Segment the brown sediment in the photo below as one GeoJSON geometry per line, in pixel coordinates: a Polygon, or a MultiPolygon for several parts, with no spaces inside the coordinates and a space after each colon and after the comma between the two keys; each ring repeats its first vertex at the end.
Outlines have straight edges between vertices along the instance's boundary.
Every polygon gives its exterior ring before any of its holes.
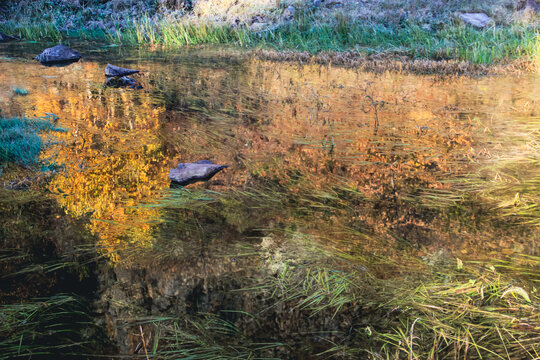
{"type": "Polygon", "coordinates": [[[259,49],[253,52],[257,58],[274,61],[295,62],[302,64],[318,64],[342,66],[370,72],[381,73],[387,71],[412,74],[432,74],[448,76],[457,75],[478,76],[529,73],[537,70],[537,66],[534,62],[523,59],[516,60],[508,63],[487,65],[455,60],[437,60],[415,59],[408,56],[385,53],[366,55],[356,52],[322,52],[314,55],[308,52],[282,51],[259,49]]]}

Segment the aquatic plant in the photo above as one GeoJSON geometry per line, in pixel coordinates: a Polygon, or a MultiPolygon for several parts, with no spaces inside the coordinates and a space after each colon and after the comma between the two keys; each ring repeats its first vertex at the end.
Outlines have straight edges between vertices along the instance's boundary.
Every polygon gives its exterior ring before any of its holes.
{"type": "Polygon", "coordinates": [[[415,289],[396,291],[393,299],[384,305],[392,309],[395,318],[389,325],[394,328],[385,330],[372,328],[374,337],[384,344],[378,352],[385,357],[393,357],[405,355],[411,358],[424,358],[441,359],[446,357],[467,358],[533,359],[538,357],[540,351],[539,344],[540,335],[538,331],[540,323],[538,312],[540,300],[536,294],[522,287],[512,279],[498,272],[494,268],[474,265],[467,265],[460,269],[440,268],[437,277],[425,281],[415,289]]]}
{"type": "Polygon", "coordinates": [[[29,92],[28,90],[24,88],[14,87],[13,90],[14,93],[18,95],[25,96],[29,94],[29,92]]]}
{"type": "Polygon", "coordinates": [[[82,350],[82,335],[81,330],[86,326],[90,327],[91,319],[80,300],[71,295],[58,294],[50,297],[34,299],[30,301],[24,301],[17,303],[0,305],[0,359],[8,359],[32,357],[44,358],[48,355],[59,354],[64,355],[82,350]]]}
{"type": "Polygon", "coordinates": [[[351,341],[350,335],[343,339],[344,343],[329,341],[328,348],[319,355],[353,358],[359,354],[369,355],[377,359],[395,359],[408,358],[419,359],[468,358],[533,359],[539,356],[540,322],[538,311],[540,299],[534,290],[489,266],[458,261],[458,266],[438,264],[431,276],[426,272],[413,276],[377,280],[355,272],[313,268],[301,266],[292,267],[286,266],[278,275],[273,285],[256,286],[248,291],[270,291],[276,302],[301,311],[309,310],[312,317],[355,317],[360,315],[349,312],[358,306],[371,315],[358,320],[362,327],[351,323],[356,334],[351,341]]]}
{"type": "Polygon", "coordinates": [[[49,359],[59,355],[80,358],[81,354],[93,352],[107,342],[103,333],[93,321],[93,315],[90,309],[89,302],[95,288],[91,269],[96,258],[96,251],[93,245],[94,239],[84,228],[84,223],[71,217],[50,197],[32,190],[22,191],[0,188],[0,290],[0,359],[30,358],[49,359]]]}
{"type": "Polygon", "coordinates": [[[175,320],[168,318],[157,318],[150,322],[146,319],[138,324],[151,324],[153,337],[145,334],[142,326],[138,326],[141,334],[141,340],[146,337],[153,340],[147,344],[144,340],[140,353],[152,358],[165,360],[172,359],[207,359],[211,360],[226,359],[275,359],[275,357],[266,355],[270,349],[285,345],[279,342],[257,343],[243,335],[241,329],[236,328],[235,324],[224,319],[215,314],[205,313],[199,313],[193,316],[187,316],[182,320],[175,320]]]}
{"type": "Polygon", "coordinates": [[[9,162],[13,162],[22,165],[26,165],[35,164],[40,153],[44,145],[42,138],[38,135],[43,132],[54,131],[65,131],[54,124],[49,117],[44,117],[35,119],[21,118],[4,118],[0,119],[0,164],[4,164],[9,162]]]}

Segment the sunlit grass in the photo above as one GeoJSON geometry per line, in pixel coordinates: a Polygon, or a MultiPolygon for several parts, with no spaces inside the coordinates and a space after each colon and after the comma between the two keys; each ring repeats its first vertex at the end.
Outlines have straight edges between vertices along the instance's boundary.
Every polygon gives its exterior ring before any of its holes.
{"type": "Polygon", "coordinates": [[[5,23],[0,26],[0,31],[7,32],[27,40],[41,41],[45,40],[57,42],[72,36],[87,39],[105,40],[112,43],[133,46],[152,45],[170,47],[203,44],[228,44],[244,47],[260,47],[281,50],[290,50],[313,53],[324,51],[356,51],[363,54],[383,53],[402,55],[425,59],[452,59],[468,61],[480,64],[489,64],[509,61],[520,58],[533,62],[537,61],[539,56],[539,30],[529,25],[515,24],[503,27],[493,27],[483,30],[450,22],[437,30],[424,29],[419,25],[412,23],[397,25],[374,23],[365,23],[339,14],[322,21],[308,11],[296,17],[293,22],[272,26],[260,31],[252,31],[246,26],[233,27],[227,24],[213,23],[203,20],[178,19],[165,17],[160,19],[145,17],[135,20],[116,30],[99,30],[82,28],[67,32],[49,23],[5,23]]]}
{"type": "Polygon", "coordinates": [[[448,25],[435,32],[424,29],[414,24],[407,24],[402,27],[395,27],[378,24],[366,24],[342,17],[337,17],[334,21],[320,22],[308,14],[291,23],[257,32],[242,27],[236,28],[204,22],[193,22],[181,20],[163,20],[157,23],[145,18],[133,23],[133,27],[111,34],[111,40],[128,45],[159,44],[165,46],[176,46],[200,44],[234,44],[240,46],[259,46],[281,50],[305,51],[315,53],[322,51],[346,51],[353,50],[368,54],[381,51],[429,59],[451,59],[466,60],[475,63],[488,64],[523,57],[531,60],[537,57],[538,30],[520,25],[500,28],[496,27],[481,31],[461,25],[448,25]]]}
{"type": "Polygon", "coordinates": [[[362,321],[363,327],[355,327],[357,345],[330,344],[324,354],[348,356],[370,353],[374,358],[389,359],[411,358],[416,359],[472,358],[533,359],[538,357],[540,350],[540,316],[538,312],[540,301],[537,292],[525,282],[521,283],[497,271],[494,266],[464,263],[458,260],[457,265],[441,264],[428,267],[425,272],[416,276],[394,277],[376,280],[354,272],[314,268],[310,266],[285,266],[274,279],[249,291],[270,291],[277,304],[283,304],[298,311],[307,311],[313,316],[333,317],[338,316],[349,316],[348,311],[356,306],[360,306],[371,315],[372,323],[367,320],[362,321]]]}
{"type": "Polygon", "coordinates": [[[383,342],[382,353],[391,356],[397,353],[414,358],[444,358],[448,356],[460,358],[465,356],[472,358],[531,359],[538,358],[540,333],[538,331],[540,320],[537,309],[540,304],[538,296],[506,276],[500,274],[492,268],[467,266],[454,270],[446,268],[438,269],[438,276],[425,282],[412,291],[404,289],[395,293],[394,299],[384,306],[392,306],[395,317],[393,330],[377,331],[376,337],[383,342]]]}

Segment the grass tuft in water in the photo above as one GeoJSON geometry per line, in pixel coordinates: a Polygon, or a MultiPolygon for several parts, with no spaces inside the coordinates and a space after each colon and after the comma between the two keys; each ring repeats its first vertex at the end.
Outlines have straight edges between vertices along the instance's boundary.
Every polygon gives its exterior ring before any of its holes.
{"type": "Polygon", "coordinates": [[[471,358],[529,359],[538,358],[540,333],[538,330],[540,322],[538,311],[540,300],[534,292],[517,285],[492,267],[476,267],[466,266],[461,270],[445,269],[438,274],[437,278],[427,281],[411,291],[396,292],[394,298],[384,306],[390,306],[395,316],[392,330],[377,331],[375,337],[382,342],[381,352],[387,356],[398,354],[410,358],[443,358],[447,356],[454,358],[471,358]]]}
{"type": "Polygon", "coordinates": [[[145,344],[146,355],[153,358],[166,360],[171,359],[191,359],[195,360],[202,359],[216,360],[221,359],[275,359],[266,355],[269,350],[285,344],[279,343],[257,343],[245,338],[240,330],[233,323],[223,319],[214,314],[202,313],[195,316],[187,317],[182,321],[177,321],[167,325],[168,321],[153,321],[156,326],[154,330],[153,343],[145,344]]]}
{"type": "Polygon", "coordinates": [[[90,326],[91,318],[85,311],[81,302],[71,295],[58,294],[50,297],[34,299],[34,300],[0,306],[0,359],[28,358],[32,357],[41,358],[55,354],[69,354],[81,350],[81,330],[86,326],[90,326]]]}
{"type": "Polygon", "coordinates": [[[18,95],[25,96],[29,94],[29,92],[28,90],[24,88],[14,87],[13,90],[14,93],[18,95]]]}
{"type": "Polygon", "coordinates": [[[442,264],[431,266],[420,276],[407,278],[399,277],[373,281],[372,277],[353,272],[311,268],[301,266],[293,267],[285,266],[275,279],[264,286],[252,288],[264,291],[269,291],[278,304],[285,304],[308,312],[313,316],[327,316],[351,318],[350,310],[360,306],[365,314],[359,320],[362,326],[353,326],[355,334],[353,343],[333,343],[320,355],[352,358],[369,353],[374,359],[435,359],[456,358],[537,359],[540,351],[540,316],[538,312],[540,301],[536,290],[526,282],[520,282],[505,274],[498,272],[494,266],[465,263],[459,260],[456,265],[442,264]]]}
{"type": "Polygon", "coordinates": [[[28,165],[35,164],[40,153],[44,145],[42,139],[38,134],[50,131],[66,131],[58,127],[47,117],[42,118],[29,119],[27,118],[4,118],[0,119],[0,164],[11,162],[21,165],[28,165]]]}

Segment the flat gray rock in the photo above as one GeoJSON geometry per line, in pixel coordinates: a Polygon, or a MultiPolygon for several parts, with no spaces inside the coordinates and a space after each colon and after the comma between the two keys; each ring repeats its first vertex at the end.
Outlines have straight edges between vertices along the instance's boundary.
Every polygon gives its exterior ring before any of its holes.
{"type": "Polygon", "coordinates": [[[78,52],[67,47],[63,45],[57,45],[53,47],[45,49],[40,55],[36,56],[36,60],[40,62],[45,65],[60,64],[66,64],[76,62],[83,56],[78,52]]]}
{"type": "Polygon", "coordinates": [[[139,72],[139,70],[124,68],[108,64],[105,69],[105,75],[108,77],[122,77],[131,75],[139,72]]]}
{"type": "Polygon", "coordinates": [[[215,164],[208,160],[203,160],[193,163],[181,163],[174,169],[170,169],[169,178],[175,184],[184,186],[199,181],[207,181],[220,171],[229,166],[227,165],[221,165],[215,164]]]}
{"type": "Polygon", "coordinates": [[[460,20],[461,19],[466,23],[478,28],[484,28],[492,19],[487,15],[483,13],[461,13],[463,14],[459,14],[460,20]]]}

